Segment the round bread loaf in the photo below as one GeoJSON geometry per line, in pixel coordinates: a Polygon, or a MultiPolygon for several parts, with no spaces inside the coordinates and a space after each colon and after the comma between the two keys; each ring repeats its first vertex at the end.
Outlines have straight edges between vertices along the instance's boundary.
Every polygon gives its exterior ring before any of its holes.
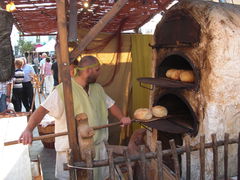
{"type": "Polygon", "coordinates": [[[166,76],[167,78],[171,78],[172,73],[178,69],[169,69],[168,71],[167,69],[166,76]]]}
{"type": "Polygon", "coordinates": [[[180,73],[180,80],[183,82],[194,82],[195,79],[193,71],[189,70],[186,70],[180,73]]]}
{"type": "Polygon", "coordinates": [[[136,110],[135,110],[134,114],[134,118],[140,120],[150,120],[152,118],[152,114],[150,110],[146,108],[140,108],[136,110]]]}
{"type": "Polygon", "coordinates": [[[180,80],[180,75],[183,70],[177,70],[177,69],[171,73],[171,77],[170,78],[174,80],[180,80]]]}
{"type": "Polygon", "coordinates": [[[157,105],[159,106],[156,106],[152,107],[152,112],[153,116],[158,117],[162,117],[167,116],[168,112],[168,110],[163,106],[157,105]]]}

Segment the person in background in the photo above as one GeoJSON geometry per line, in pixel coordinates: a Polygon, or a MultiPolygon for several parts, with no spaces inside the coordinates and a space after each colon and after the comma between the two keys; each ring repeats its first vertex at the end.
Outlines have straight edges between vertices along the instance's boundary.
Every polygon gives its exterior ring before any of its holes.
{"type": "Polygon", "coordinates": [[[40,75],[44,75],[44,65],[46,61],[47,56],[48,57],[46,53],[42,53],[41,58],[42,58],[40,62],[40,75]]]}
{"type": "Polygon", "coordinates": [[[42,83],[41,87],[40,92],[43,92],[44,80],[44,65],[46,61],[47,56],[48,57],[46,53],[42,53],[41,58],[39,65],[40,65],[40,79],[42,83]]]}
{"type": "Polygon", "coordinates": [[[23,91],[23,84],[22,84],[24,77],[24,73],[22,69],[23,62],[22,59],[16,59],[15,62],[15,72],[13,84],[13,91],[12,102],[14,106],[15,111],[17,112],[21,112],[22,107],[23,91]]]}
{"type": "Polygon", "coordinates": [[[0,82],[0,112],[4,112],[7,108],[7,104],[11,102],[11,94],[12,80],[11,80],[4,82],[0,82]]]}
{"type": "Polygon", "coordinates": [[[58,75],[58,66],[57,62],[53,56],[52,60],[53,58],[53,63],[51,68],[53,76],[54,82],[54,87],[58,85],[59,84],[58,75]]]}
{"type": "MultiPolygon", "coordinates": [[[[23,57],[22,59],[23,61],[23,70],[24,74],[23,85],[23,99],[22,99],[24,107],[25,107],[27,113],[28,112],[29,112],[31,108],[33,97],[33,86],[31,82],[32,78],[35,73],[35,72],[32,66],[31,65],[26,63],[26,58],[23,57]]],[[[33,111],[35,108],[35,106],[33,106],[33,111]]]]}
{"type": "Polygon", "coordinates": [[[34,65],[34,69],[36,74],[39,74],[39,58],[37,53],[34,53],[33,63],[34,65]]]}
{"type": "MultiPolygon", "coordinates": [[[[115,103],[105,92],[102,86],[96,82],[97,77],[99,76],[100,66],[98,59],[92,56],[84,56],[74,69],[74,76],[71,80],[72,84],[74,115],[75,116],[80,113],[86,113],[88,117],[89,126],[96,126],[108,124],[108,112],[115,116],[124,125],[128,125],[131,121],[129,117],[125,117],[122,112],[115,103]]],[[[26,144],[31,144],[32,140],[32,131],[43,118],[47,113],[56,118],[55,123],[55,133],[63,132],[67,132],[67,126],[64,102],[63,93],[63,86],[61,82],[48,97],[30,117],[27,126],[19,138],[19,142],[26,144]]],[[[63,164],[67,162],[67,152],[69,148],[68,136],[62,136],[55,138],[56,160],[56,164],[55,177],[58,179],[69,179],[69,172],[63,170],[63,164]]],[[[107,154],[104,142],[108,140],[108,128],[95,130],[95,135],[93,136],[95,149],[96,153],[95,160],[107,159],[107,154]]],[[[94,174],[94,180],[109,178],[109,167],[102,167],[100,168],[94,168],[93,172],[94,174]]]]}
{"type": "Polygon", "coordinates": [[[50,58],[47,57],[46,60],[45,64],[43,65],[44,67],[44,73],[43,71],[44,77],[44,82],[46,91],[46,95],[48,95],[52,92],[53,88],[53,77],[51,69],[52,65],[51,61],[50,63],[50,58]]]}

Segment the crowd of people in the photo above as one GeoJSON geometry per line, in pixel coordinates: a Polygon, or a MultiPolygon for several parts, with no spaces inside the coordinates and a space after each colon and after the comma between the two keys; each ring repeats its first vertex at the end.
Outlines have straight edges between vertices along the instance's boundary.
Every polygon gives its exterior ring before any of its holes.
{"type": "Polygon", "coordinates": [[[29,57],[30,56],[26,52],[25,57],[20,57],[15,59],[15,72],[14,76],[11,80],[4,82],[0,82],[0,113],[6,111],[8,107],[12,102],[15,112],[22,112],[22,104],[25,108],[26,112],[33,111],[35,110],[35,107],[33,99],[34,95],[33,84],[33,76],[36,75],[38,76],[40,82],[42,83],[40,91],[41,92],[48,96],[52,91],[55,86],[58,85],[58,69],[57,62],[54,55],[50,57],[45,53],[40,54],[32,56],[32,61],[29,57]]]}

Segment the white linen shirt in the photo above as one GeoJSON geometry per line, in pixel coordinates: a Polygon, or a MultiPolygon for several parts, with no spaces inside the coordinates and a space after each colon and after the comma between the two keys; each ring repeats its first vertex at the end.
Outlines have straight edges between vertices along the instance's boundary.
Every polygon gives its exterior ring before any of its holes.
{"type": "MultiPolygon", "coordinates": [[[[49,111],[49,115],[54,117],[56,119],[55,122],[55,133],[66,132],[67,132],[67,124],[65,111],[64,104],[59,95],[58,91],[55,89],[47,98],[41,105],[43,107],[49,111]]],[[[68,137],[66,136],[55,137],[55,147],[56,151],[65,151],[68,149],[69,149],[68,137]]],[[[108,110],[112,105],[114,105],[115,101],[113,100],[108,96],[107,95],[106,102],[108,110]]]]}

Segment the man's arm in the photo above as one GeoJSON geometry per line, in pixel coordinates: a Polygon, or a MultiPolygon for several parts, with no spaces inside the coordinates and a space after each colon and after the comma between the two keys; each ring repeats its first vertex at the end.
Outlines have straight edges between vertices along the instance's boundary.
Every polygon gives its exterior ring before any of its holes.
{"type": "Polygon", "coordinates": [[[109,109],[110,113],[115,117],[118,119],[119,119],[120,123],[121,121],[123,125],[127,125],[131,123],[131,119],[129,117],[125,117],[121,110],[120,109],[116,104],[113,104],[109,109]]]}
{"type": "Polygon", "coordinates": [[[40,107],[31,115],[27,126],[21,135],[19,139],[19,142],[22,142],[24,144],[31,144],[32,142],[32,132],[35,127],[41,122],[43,118],[49,111],[42,106],[38,106],[40,107]]]}

